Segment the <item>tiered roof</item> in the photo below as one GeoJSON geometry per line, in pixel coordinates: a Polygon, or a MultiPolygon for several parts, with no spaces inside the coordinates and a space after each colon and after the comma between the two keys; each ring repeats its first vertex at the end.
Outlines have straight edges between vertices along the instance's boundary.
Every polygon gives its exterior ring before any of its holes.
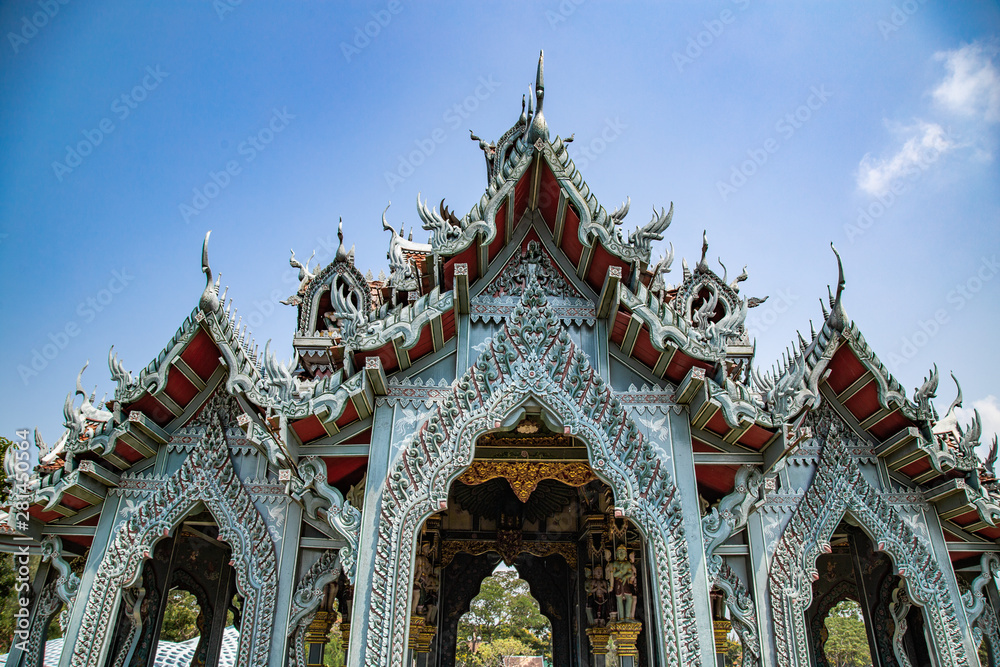
{"type": "MultiPolygon", "coordinates": [[[[285,302],[298,308],[294,361],[282,365],[266,346],[262,354],[211,273],[206,240],[201,264],[208,280],[198,304],[157,357],[134,378],[111,351],[108,358],[116,396],[99,408],[78,386],[64,407],[65,433],[42,461],[29,493],[34,523],[29,532],[39,538],[48,523],[94,525],[96,508],[124,471],[153,456],[177,428],[190,421],[216,388],[223,385],[241,403],[246,438],[278,469],[293,467],[292,445],[301,453],[340,443],[357,446],[368,441],[375,396],[386,393],[391,376],[453,351],[457,316],[466,313],[518,253],[544,252],[575,297],[592,302],[593,311],[577,313],[577,321],[605,320],[612,354],[651,381],[675,385],[674,400],[690,407],[696,453],[750,454],[771,465],[795,443],[795,430],[805,413],[827,399],[873,446],[900,483],[924,486],[926,498],[937,505],[951,540],[969,542],[1000,539],[1000,499],[993,469],[995,453],[983,464],[974,455],[981,428],[959,428],[954,405],[940,419],[931,402],[937,387],[936,370],[911,399],[877,357],[843,309],[844,275],[841,265],[836,293],[823,308],[821,326],[795,342],[771,373],[759,373],[745,325],[747,310],[765,300],[739,294],[747,269],[730,282],[707,266],[707,239],[693,271],[683,262],[681,280],[675,287],[664,280],[673,263],[673,247],[652,263],[653,243],[662,240],[675,212],[672,203],[624,236],[621,229],[630,207],[629,200],[608,214],[570,158],[570,139],[552,138],[544,115],[543,61],[539,59],[533,102],[495,144],[477,139],[487,160],[487,186],[480,200],[460,219],[442,201],[436,209],[417,198],[417,212],[430,243],[418,243],[394,228],[383,211],[382,228],[389,233],[389,276],[362,276],[342,242],[332,263],[320,269],[289,260],[299,271],[299,290],[285,302]],[[278,414],[287,417],[288,430],[280,430],[278,414]]],[[[699,483],[720,495],[731,489],[738,465],[715,464],[699,469],[699,483]]],[[[329,475],[333,485],[358,481],[366,463],[363,448],[355,455],[338,458],[329,475]]],[[[85,546],[87,530],[74,538],[85,546]]]]}

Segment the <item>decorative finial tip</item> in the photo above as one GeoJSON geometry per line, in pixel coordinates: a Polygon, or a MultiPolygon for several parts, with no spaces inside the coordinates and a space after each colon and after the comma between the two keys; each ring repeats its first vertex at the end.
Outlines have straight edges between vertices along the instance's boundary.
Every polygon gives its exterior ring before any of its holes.
{"type": "Polygon", "coordinates": [[[338,233],[339,245],[336,253],[335,262],[346,262],[348,259],[348,253],[344,247],[343,238],[344,240],[342,217],[340,217],[338,225],[338,233]]]}
{"type": "Polygon", "coordinates": [[[202,255],[202,270],[206,277],[206,286],[200,299],[199,304],[201,310],[207,314],[216,311],[220,307],[220,303],[217,291],[217,286],[213,281],[212,271],[209,262],[208,251],[207,247],[211,231],[209,230],[206,234],[203,244],[202,255]]]}

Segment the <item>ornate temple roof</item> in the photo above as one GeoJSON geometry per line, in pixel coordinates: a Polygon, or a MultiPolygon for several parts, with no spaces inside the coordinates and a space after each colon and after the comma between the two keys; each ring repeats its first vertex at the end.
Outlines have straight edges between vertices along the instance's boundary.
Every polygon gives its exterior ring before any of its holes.
{"type": "MultiPolygon", "coordinates": [[[[747,311],[767,299],[743,295],[740,288],[748,276],[746,266],[732,281],[723,263],[721,277],[709,266],[707,235],[693,270],[683,261],[678,284],[666,282],[674,260],[673,244],[654,262],[653,246],[663,240],[674,217],[674,204],[654,210],[650,219],[623,234],[630,199],[608,213],[571,159],[572,138],[553,137],[544,114],[543,58],[539,58],[533,95],[512,126],[492,143],[473,135],[487,161],[487,186],[477,203],[460,218],[441,201],[436,208],[417,197],[417,214],[430,242],[418,243],[390,222],[388,205],[382,214],[382,228],[388,235],[388,276],[362,275],[343,239],[331,264],[311,268],[292,255],[290,265],[299,270],[299,288],[284,302],[298,308],[293,360],[281,364],[268,345],[261,351],[212,273],[207,236],[201,253],[206,285],[195,307],[153,361],[134,376],[111,350],[108,359],[115,396],[101,406],[78,385],[64,403],[64,433],[50,449],[39,441],[43,454],[29,492],[36,538],[45,523],[68,520],[100,502],[127,469],[148,458],[198,412],[213,390],[220,385],[236,396],[247,417],[241,424],[247,444],[257,448],[279,469],[289,468],[288,438],[304,446],[337,436],[364,437],[376,396],[385,394],[395,375],[455,348],[457,318],[485,300],[502,307],[496,276],[528,252],[545,252],[551,272],[566,284],[565,297],[581,301],[563,319],[581,324],[605,319],[611,356],[635,366],[651,384],[669,384],[676,401],[689,407],[696,451],[765,452],[769,463],[795,444],[796,428],[823,397],[835,405],[899,478],[924,487],[957,539],[1000,539],[1000,498],[993,468],[997,446],[984,464],[974,454],[982,431],[977,421],[965,429],[956,421],[956,400],[942,418],[932,404],[939,383],[936,368],[911,398],[878,358],[843,307],[846,280],[838,254],[838,285],[822,308],[822,324],[794,342],[771,372],[761,372],[745,324],[747,311]],[[289,432],[279,432],[277,415],[287,417],[289,432]]],[[[359,455],[354,468],[330,484],[354,479],[364,462],[359,455]]]]}

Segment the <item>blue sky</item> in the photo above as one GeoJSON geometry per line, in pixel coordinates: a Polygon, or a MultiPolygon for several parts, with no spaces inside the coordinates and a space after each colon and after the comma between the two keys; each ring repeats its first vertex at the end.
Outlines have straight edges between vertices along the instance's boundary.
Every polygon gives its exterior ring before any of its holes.
{"type": "Polygon", "coordinates": [[[211,260],[261,345],[268,339],[289,357],[295,310],[275,303],[296,289],[287,251],[329,262],[335,250],[338,217],[363,271],[387,268],[380,212],[391,199],[388,219],[424,238],[415,209],[417,194],[464,214],[483,193],[486,167],[467,131],[494,140],[516,120],[541,48],[546,49],[545,113],[553,134],[577,137],[570,150],[591,189],[609,210],[631,196],[630,227],[646,222],[651,208],[676,204],[668,237],[679,258],[696,261],[705,228],[713,261],[721,256],[732,277],[748,264],[747,295],[772,297],[749,320],[758,342],[758,366],[767,367],[820,314],[818,300],[837,279],[831,240],[843,255],[847,281],[844,306],[879,355],[911,393],[935,361],[941,370],[940,410],[954,398],[948,370],[962,381],[966,408],[979,407],[988,431],[1000,428],[996,332],[1000,327],[1000,183],[997,152],[1000,121],[1000,10],[994,2],[682,2],[665,5],[568,0],[536,3],[288,2],[83,3],[4,2],[0,12],[0,265],[3,311],[0,434],[37,426],[50,444],[61,433],[62,403],[86,359],[85,388],[113,394],[105,359],[111,344],[134,373],[156,357],[201,294],[200,242],[211,228],[211,260]]]}

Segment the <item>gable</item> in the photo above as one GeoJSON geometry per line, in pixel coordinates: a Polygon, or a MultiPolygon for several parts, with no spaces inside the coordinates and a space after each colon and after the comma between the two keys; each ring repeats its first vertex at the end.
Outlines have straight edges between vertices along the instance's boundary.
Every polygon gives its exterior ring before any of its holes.
{"type": "Polygon", "coordinates": [[[511,253],[509,258],[494,274],[487,284],[471,299],[470,312],[473,321],[500,322],[514,312],[529,279],[529,270],[534,270],[541,288],[547,297],[556,317],[565,322],[594,324],[596,316],[594,304],[565,274],[544,246],[536,230],[531,227],[511,253]]]}

